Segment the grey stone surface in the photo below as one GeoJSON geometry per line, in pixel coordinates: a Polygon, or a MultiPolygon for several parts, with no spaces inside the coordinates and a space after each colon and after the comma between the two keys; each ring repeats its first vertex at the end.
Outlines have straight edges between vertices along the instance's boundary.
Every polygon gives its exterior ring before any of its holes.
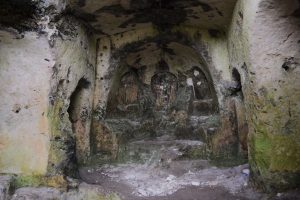
{"type": "Polygon", "coordinates": [[[12,178],[12,176],[8,175],[0,175],[0,200],[7,200],[9,197],[9,192],[11,184],[12,178]]]}
{"type": "Polygon", "coordinates": [[[27,188],[21,188],[16,190],[14,194],[12,196],[12,200],[48,200],[61,199],[61,192],[57,189],[53,188],[49,188],[45,187],[37,188],[25,187],[27,188]]]}
{"type": "MultiPolygon", "coordinates": [[[[299,22],[300,0],[205,0],[201,1],[183,0],[170,1],[136,0],[105,0],[101,1],[75,0],[1,1],[0,22],[0,173],[47,175],[75,175],[77,166],[87,164],[92,155],[100,153],[102,157],[117,158],[119,150],[134,141],[166,135],[176,136],[172,142],[178,146],[177,139],[202,141],[208,148],[212,158],[221,158],[222,163],[232,164],[231,158],[249,158],[251,174],[258,186],[266,190],[275,192],[299,186],[300,159],[299,154],[300,85],[299,22]]],[[[141,146],[152,145],[143,142],[141,146]]],[[[31,194],[34,199],[37,192],[31,194]]]]}

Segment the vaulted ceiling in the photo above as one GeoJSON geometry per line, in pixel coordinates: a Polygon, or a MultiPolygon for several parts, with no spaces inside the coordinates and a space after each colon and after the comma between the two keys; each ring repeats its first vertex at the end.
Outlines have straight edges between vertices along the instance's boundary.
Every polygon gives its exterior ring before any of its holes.
{"type": "Polygon", "coordinates": [[[99,35],[109,35],[128,31],[145,27],[150,25],[154,25],[159,29],[164,30],[176,25],[181,25],[197,27],[204,29],[209,29],[226,30],[231,20],[232,15],[236,0],[70,0],[70,10],[77,16],[90,24],[99,35]]]}

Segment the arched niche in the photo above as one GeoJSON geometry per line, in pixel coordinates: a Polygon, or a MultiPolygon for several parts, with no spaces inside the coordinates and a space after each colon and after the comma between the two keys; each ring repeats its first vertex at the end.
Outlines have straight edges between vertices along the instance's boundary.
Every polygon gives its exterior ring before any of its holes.
{"type": "Polygon", "coordinates": [[[110,155],[117,159],[124,158],[123,153],[130,147],[128,146],[132,141],[154,139],[164,136],[170,137],[175,140],[185,138],[193,139],[203,137],[200,135],[206,133],[209,128],[214,127],[214,131],[218,125],[218,102],[212,78],[208,68],[200,54],[189,44],[175,38],[171,41],[167,40],[166,44],[162,45],[157,41],[157,37],[128,45],[121,49],[113,51],[110,66],[106,74],[102,75],[105,81],[109,81],[108,91],[106,114],[100,122],[94,122],[94,141],[99,141],[96,145],[96,152],[109,151],[101,147],[110,147],[110,155]],[[204,129],[198,120],[214,118],[206,123],[204,129]],[[108,145],[101,144],[104,140],[108,145]],[[110,141],[106,140],[110,137],[110,141]]]}
{"type": "Polygon", "coordinates": [[[211,88],[207,79],[204,73],[199,67],[195,66],[191,68],[193,69],[188,70],[187,73],[189,77],[187,80],[189,86],[192,86],[194,94],[194,98],[197,100],[206,99],[212,99],[213,97],[212,93],[211,88]]]}
{"type": "Polygon", "coordinates": [[[136,74],[134,72],[130,71],[131,72],[128,72],[122,76],[120,82],[120,86],[118,89],[118,104],[124,105],[128,105],[136,103],[138,99],[138,82],[136,74]]]}
{"type": "Polygon", "coordinates": [[[140,84],[138,79],[138,75],[133,70],[129,69],[128,70],[118,75],[114,78],[114,82],[110,91],[108,99],[107,110],[108,111],[106,117],[121,117],[132,114],[132,113],[137,112],[138,112],[139,106],[139,96],[140,84]]]}
{"type": "Polygon", "coordinates": [[[153,93],[155,97],[155,106],[157,110],[167,110],[172,104],[176,100],[177,90],[177,79],[175,75],[169,72],[159,72],[152,77],[151,82],[151,88],[153,93]]]}
{"type": "Polygon", "coordinates": [[[232,73],[232,78],[235,83],[235,88],[236,88],[235,93],[237,96],[241,96],[240,97],[243,101],[244,97],[242,89],[241,76],[239,72],[236,68],[233,68],[232,73]]]}

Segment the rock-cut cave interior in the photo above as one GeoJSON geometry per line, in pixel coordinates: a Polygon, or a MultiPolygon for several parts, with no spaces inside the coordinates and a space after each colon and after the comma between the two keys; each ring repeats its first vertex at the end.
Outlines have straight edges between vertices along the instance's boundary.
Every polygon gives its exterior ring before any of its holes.
{"type": "Polygon", "coordinates": [[[184,200],[227,200],[240,199],[244,200],[271,199],[279,200],[300,199],[300,0],[90,0],[0,0],[0,200],[34,199],[39,200],[184,200]]]}

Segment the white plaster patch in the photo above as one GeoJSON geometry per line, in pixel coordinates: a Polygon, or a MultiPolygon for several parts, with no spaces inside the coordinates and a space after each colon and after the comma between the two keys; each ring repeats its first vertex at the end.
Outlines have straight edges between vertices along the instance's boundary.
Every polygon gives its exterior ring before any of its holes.
{"type": "Polygon", "coordinates": [[[187,85],[192,86],[193,86],[193,82],[192,78],[187,78],[187,85]]]}
{"type": "Polygon", "coordinates": [[[194,71],[194,76],[198,76],[200,74],[199,71],[195,70],[194,71]]]}
{"type": "Polygon", "coordinates": [[[196,83],[198,84],[197,85],[199,86],[203,83],[200,81],[196,83]]]}

